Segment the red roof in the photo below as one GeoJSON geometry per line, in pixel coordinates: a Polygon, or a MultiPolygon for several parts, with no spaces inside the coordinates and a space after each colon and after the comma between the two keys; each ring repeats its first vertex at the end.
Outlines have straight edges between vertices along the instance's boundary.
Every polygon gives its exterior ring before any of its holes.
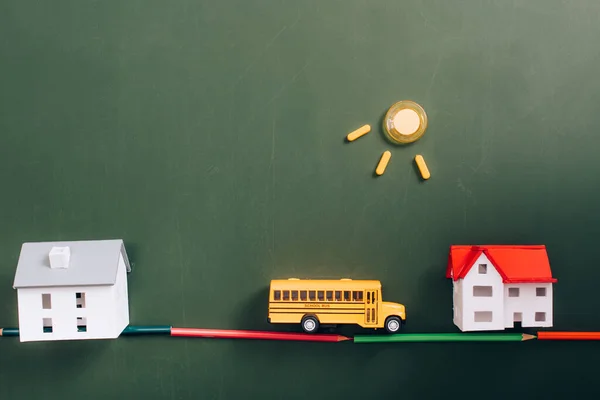
{"type": "Polygon", "coordinates": [[[502,277],[504,283],[543,283],[558,282],[552,275],[545,245],[527,245],[523,246],[509,245],[484,245],[480,246],[464,245],[451,245],[446,277],[455,281],[465,277],[479,256],[483,253],[493,265],[502,277]]]}

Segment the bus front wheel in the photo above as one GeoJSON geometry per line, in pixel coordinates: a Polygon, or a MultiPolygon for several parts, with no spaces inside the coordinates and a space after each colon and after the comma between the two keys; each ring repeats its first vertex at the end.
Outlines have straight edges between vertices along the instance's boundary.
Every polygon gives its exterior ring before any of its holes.
{"type": "Polygon", "coordinates": [[[301,325],[304,332],[309,333],[316,333],[319,328],[319,322],[315,316],[309,316],[311,315],[307,316],[304,316],[301,322],[301,325]]]}
{"type": "Polygon", "coordinates": [[[400,318],[398,317],[392,316],[387,318],[385,324],[385,328],[387,332],[392,334],[397,333],[400,331],[402,322],[400,318]]]}

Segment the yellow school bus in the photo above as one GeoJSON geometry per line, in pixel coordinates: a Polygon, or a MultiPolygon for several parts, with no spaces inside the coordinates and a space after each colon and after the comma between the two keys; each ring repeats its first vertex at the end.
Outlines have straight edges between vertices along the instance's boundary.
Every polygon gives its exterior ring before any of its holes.
{"type": "Polygon", "coordinates": [[[270,285],[268,318],[270,323],[300,323],[303,330],[308,333],[317,332],[320,324],[356,324],[366,328],[385,328],[388,333],[398,333],[406,319],[405,308],[402,304],[382,301],[380,280],[353,280],[349,279],[331,280],[308,280],[292,278],[285,280],[272,280],[270,285]]]}

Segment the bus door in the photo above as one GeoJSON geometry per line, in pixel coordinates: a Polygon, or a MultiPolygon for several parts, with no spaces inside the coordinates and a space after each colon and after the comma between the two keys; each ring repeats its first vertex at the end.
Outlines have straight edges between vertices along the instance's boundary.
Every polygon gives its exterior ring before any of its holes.
{"type": "Polygon", "coordinates": [[[377,291],[373,290],[366,290],[365,309],[365,325],[376,325],[378,318],[378,304],[377,291]]]}

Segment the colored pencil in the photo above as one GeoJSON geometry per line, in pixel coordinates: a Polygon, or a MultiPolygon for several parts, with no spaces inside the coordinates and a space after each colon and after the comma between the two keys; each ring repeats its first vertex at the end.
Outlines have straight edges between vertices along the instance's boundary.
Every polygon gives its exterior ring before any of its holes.
{"type": "Polygon", "coordinates": [[[546,332],[538,332],[537,336],[539,340],[600,340],[600,332],[567,332],[551,331],[546,332]]]}
{"type": "Polygon", "coordinates": [[[475,341],[484,342],[494,342],[498,341],[507,342],[517,342],[535,339],[534,335],[515,333],[424,333],[422,334],[407,334],[385,335],[358,335],[354,337],[354,342],[359,343],[379,343],[402,342],[471,342],[475,341]]]}
{"type": "Polygon", "coordinates": [[[205,329],[183,328],[171,328],[171,336],[182,337],[216,338],[237,339],[251,339],[274,340],[297,341],[330,342],[338,342],[351,339],[344,336],[333,334],[316,334],[294,333],[259,331],[237,330],[205,329]]]}
{"type": "MultiPolygon", "coordinates": [[[[170,326],[164,325],[166,326],[128,326],[123,330],[122,335],[136,335],[159,334],[164,334],[169,335],[171,330],[170,326]]],[[[19,336],[19,328],[0,328],[0,336],[19,336]]]]}
{"type": "Polygon", "coordinates": [[[0,328],[0,336],[7,336],[5,337],[12,336],[19,336],[19,329],[17,328],[0,328]]]}
{"type": "Polygon", "coordinates": [[[137,335],[158,334],[165,334],[169,335],[171,332],[171,326],[166,325],[162,326],[128,326],[123,330],[122,335],[137,335]]]}

